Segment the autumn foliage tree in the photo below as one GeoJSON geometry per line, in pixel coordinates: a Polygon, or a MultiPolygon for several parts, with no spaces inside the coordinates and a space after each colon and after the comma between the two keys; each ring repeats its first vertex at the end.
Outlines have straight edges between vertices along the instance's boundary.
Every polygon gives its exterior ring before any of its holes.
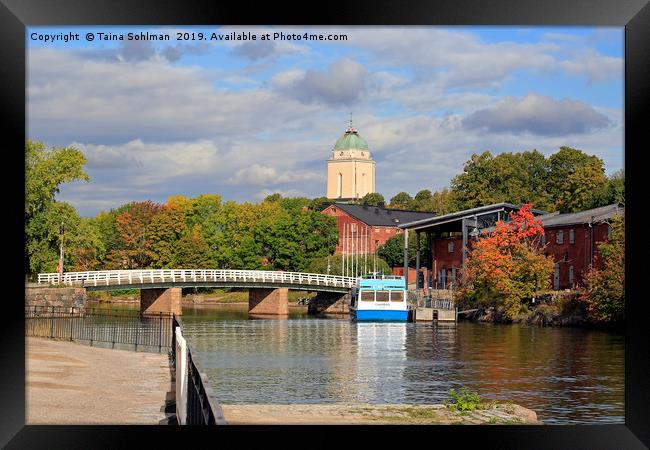
{"type": "Polygon", "coordinates": [[[485,234],[476,241],[468,257],[463,283],[460,294],[473,305],[493,306],[508,319],[513,319],[527,308],[522,300],[535,296],[536,292],[548,286],[553,270],[553,260],[542,253],[539,245],[540,239],[544,232],[542,222],[535,218],[531,211],[531,204],[525,204],[520,210],[511,214],[508,222],[498,221],[493,231],[485,234]]]}
{"type": "Polygon", "coordinates": [[[108,257],[111,268],[116,269],[134,269],[150,267],[152,258],[151,249],[152,241],[148,229],[154,218],[163,208],[163,206],[151,201],[146,201],[142,202],[133,202],[128,209],[115,218],[117,234],[118,234],[118,247],[114,249],[109,253],[108,257]]]}

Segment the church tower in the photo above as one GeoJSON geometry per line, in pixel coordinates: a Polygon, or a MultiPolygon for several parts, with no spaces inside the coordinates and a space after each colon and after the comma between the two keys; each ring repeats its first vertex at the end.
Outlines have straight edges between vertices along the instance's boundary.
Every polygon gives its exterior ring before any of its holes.
{"type": "Polygon", "coordinates": [[[345,132],[337,141],[331,153],[331,157],[327,162],[327,191],[326,195],[328,199],[359,199],[369,193],[375,192],[375,162],[371,159],[367,142],[358,134],[358,130],[352,127],[352,120],[350,119],[349,126],[345,132]]]}

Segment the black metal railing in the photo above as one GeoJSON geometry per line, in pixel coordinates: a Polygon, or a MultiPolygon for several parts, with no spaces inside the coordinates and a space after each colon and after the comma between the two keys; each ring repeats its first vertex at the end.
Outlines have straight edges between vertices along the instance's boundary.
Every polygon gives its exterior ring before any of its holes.
{"type": "Polygon", "coordinates": [[[41,337],[73,341],[86,342],[92,345],[99,343],[110,344],[113,349],[116,345],[127,346],[133,346],[135,350],[163,352],[168,350],[171,346],[172,333],[171,329],[172,315],[163,313],[143,314],[137,310],[121,310],[101,308],[92,309],[88,308],[44,306],[25,306],[26,336],[41,337]]]}
{"type": "Polygon", "coordinates": [[[187,402],[187,408],[186,425],[221,425],[226,423],[222,410],[213,392],[208,383],[207,375],[199,367],[196,361],[194,360],[190,349],[188,345],[188,362],[187,367],[188,371],[187,402]]]}
{"type": "MultiPolygon", "coordinates": [[[[206,373],[194,359],[190,345],[186,342],[187,348],[187,357],[186,362],[187,378],[187,399],[185,425],[227,425],[220,405],[209,383],[206,373]]],[[[181,326],[175,315],[172,318],[171,330],[173,330],[170,357],[172,362],[172,366],[176,371],[176,365],[179,361],[176,351],[176,343],[175,328],[181,326]]]]}

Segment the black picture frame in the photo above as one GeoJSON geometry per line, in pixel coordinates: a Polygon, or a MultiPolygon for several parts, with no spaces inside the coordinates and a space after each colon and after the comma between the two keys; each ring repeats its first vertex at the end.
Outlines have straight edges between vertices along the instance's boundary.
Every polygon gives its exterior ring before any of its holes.
{"type": "Polygon", "coordinates": [[[0,67],[5,156],[11,155],[11,169],[5,172],[5,200],[11,202],[11,212],[4,215],[4,222],[12,227],[5,232],[5,286],[10,288],[3,298],[3,312],[0,330],[3,345],[0,375],[3,397],[0,425],[0,442],[8,448],[109,448],[124,447],[143,439],[149,448],[160,442],[167,446],[207,437],[209,445],[219,446],[228,438],[248,447],[256,436],[269,443],[275,439],[279,445],[309,445],[316,441],[331,445],[340,445],[339,433],[353,434],[361,430],[367,438],[382,443],[392,439],[400,445],[434,445],[448,439],[458,445],[472,441],[483,448],[556,448],[589,449],[604,448],[633,449],[650,447],[650,343],[647,322],[650,318],[648,303],[643,294],[643,258],[647,245],[643,236],[642,205],[644,172],[643,153],[648,147],[648,126],[643,121],[650,109],[650,7],[646,0],[608,1],[524,0],[390,1],[386,0],[308,3],[300,7],[282,7],[272,1],[252,5],[241,2],[218,3],[201,0],[179,2],[150,0],[113,2],[70,0],[0,0],[0,67]],[[288,430],[284,427],[230,427],[198,430],[191,427],[71,426],[25,426],[24,318],[23,314],[24,272],[13,258],[24,252],[23,230],[16,219],[24,207],[24,165],[18,150],[23,148],[26,132],[25,74],[25,27],[39,25],[207,25],[230,24],[247,25],[266,24],[291,25],[556,25],[625,26],[625,168],[627,189],[626,208],[626,256],[625,425],[555,426],[521,426],[359,427],[301,428],[288,430]]]}

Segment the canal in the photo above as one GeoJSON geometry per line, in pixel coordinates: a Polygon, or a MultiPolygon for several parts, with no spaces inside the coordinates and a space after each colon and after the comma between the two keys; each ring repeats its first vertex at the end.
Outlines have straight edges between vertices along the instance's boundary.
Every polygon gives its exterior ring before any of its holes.
{"type": "Polygon", "coordinates": [[[615,333],[588,329],[486,324],[463,322],[456,324],[432,323],[353,323],[346,316],[329,318],[308,316],[302,308],[292,308],[288,319],[248,319],[246,305],[223,305],[206,308],[184,308],[182,320],[184,333],[208,374],[209,380],[220,401],[225,404],[317,404],[321,403],[434,404],[448,400],[448,389],[466,387],[477,390],[486,398],[511,401],[535,411],[542,422],[550,424],[624,423],[624,335],[615,333]]]}

